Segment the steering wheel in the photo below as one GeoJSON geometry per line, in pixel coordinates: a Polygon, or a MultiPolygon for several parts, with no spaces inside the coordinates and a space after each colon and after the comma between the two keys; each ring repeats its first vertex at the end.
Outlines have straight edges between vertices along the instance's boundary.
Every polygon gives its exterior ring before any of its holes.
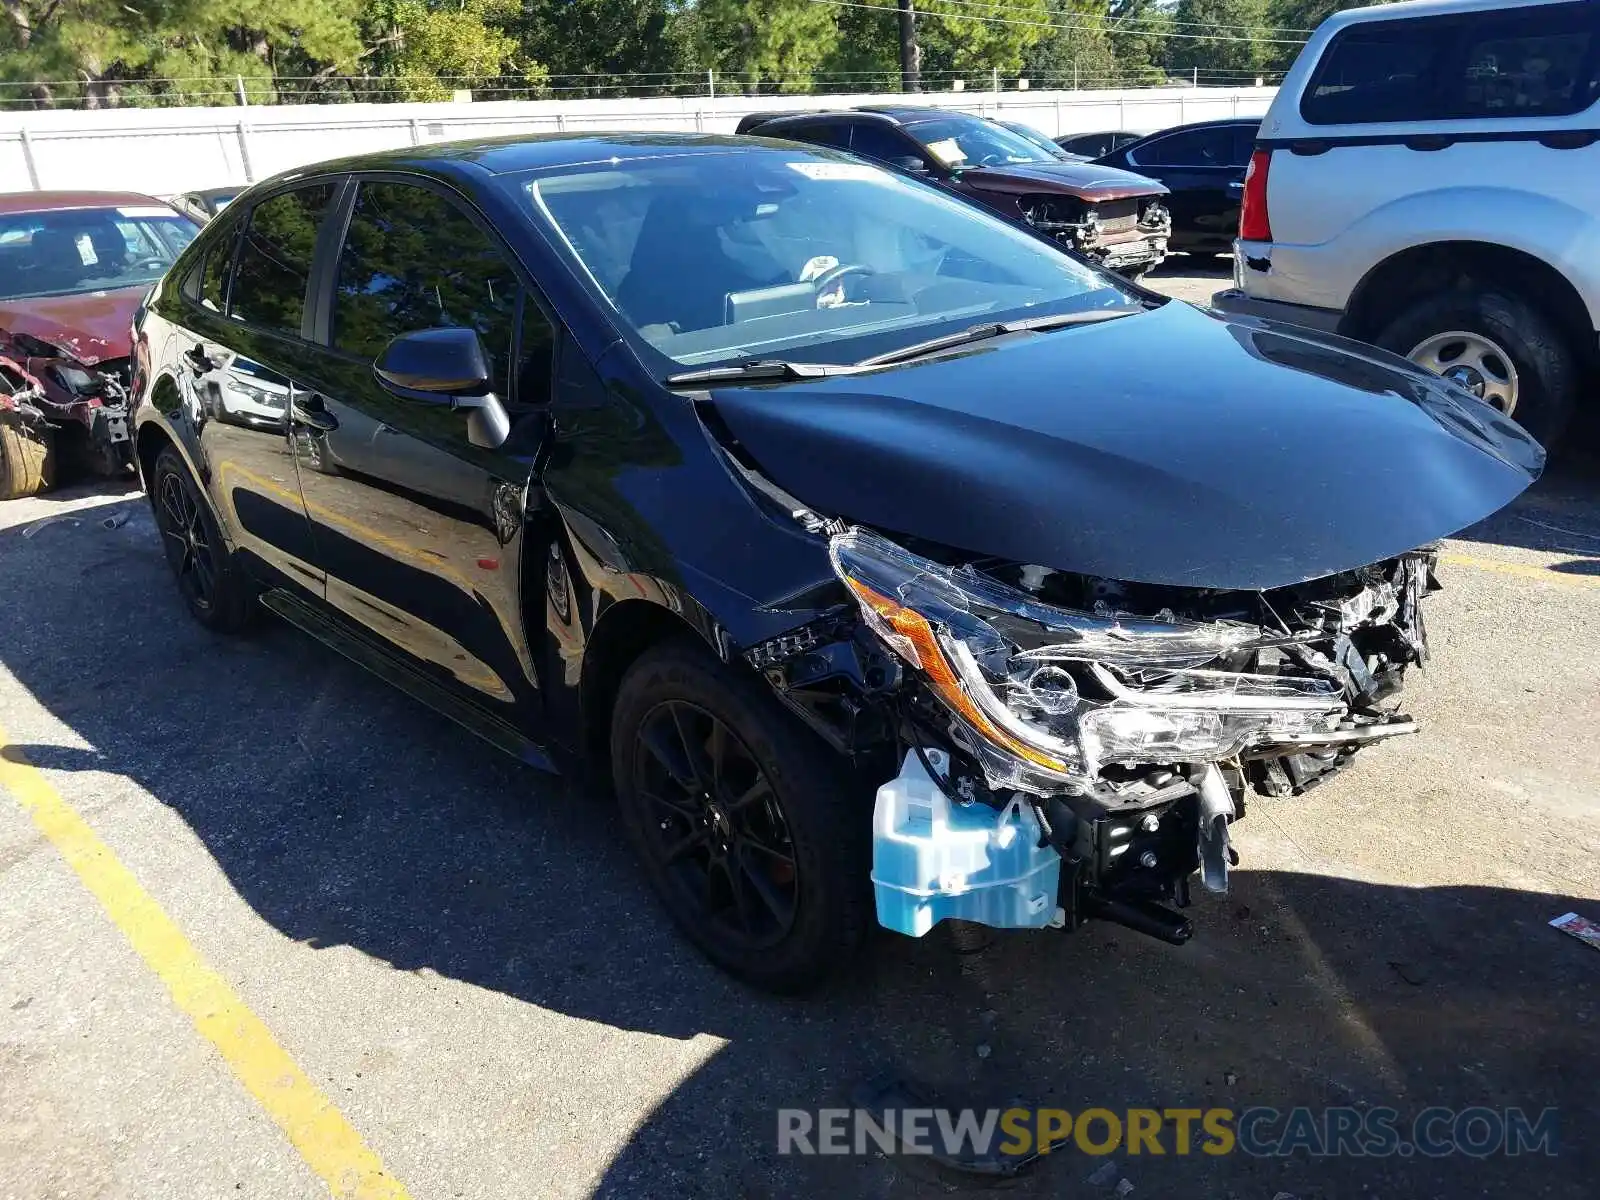
{"type": "Polygon", "coordinates": [[[815,295],[817,308],[828,307],[822,304],[823,299],[835,285],[848,276],[876,274],[875,269],[863,263],[843,263],[826,270],[812,281],[815,295]]]}
{"type": "Polygon", "coordinates": [[[134,261],[131,265],[133,270],[152,270],[164,268],[167,264],[167,260],[159,256],[152,256],[134,261]]]}

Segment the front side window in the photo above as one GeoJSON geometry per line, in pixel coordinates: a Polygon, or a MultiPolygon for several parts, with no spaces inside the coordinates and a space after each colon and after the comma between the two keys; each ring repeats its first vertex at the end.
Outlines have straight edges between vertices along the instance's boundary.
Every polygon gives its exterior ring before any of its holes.
{"type": "Polygon", "coordinates": [[[1336,35],[1325,52],[1301,102],[1302,115],[1313,125],[1475,118],[1557,116],[1583,111],[1595,102],[1600,85],[1600,20],[1594,5],[1568,3],[1501,11],[1356,25],[1336,35]]]}
{"type": "Polygon", "coordinates": [[[961,114],[911,124],[906,129],[925,149],[946,166],[955,169],[974,167],[999,167],[1024,164],[1053,164],[1058,161],[1051,154],[1010,130],[980,118],[961,114]]]}
{"type": "Polygon", "coordinates": [[[59,296],[155,284],[199,231],[194,221],[163,205],[100,207],[0,216],[0,299],[59,296]]]}
{"type": "Polygon", "coordinates": [[[360,183],[339,263],[332,332],[335,349],[366,359],[376,358],[394,337],[407,332],[442,327],[474,328],[491,360],[497,393],[507,395],[507,375],[519,283],[504,253],[458,204],[435,190],[407,184],[375,181],[360,183]]]}
{"type": "Polygon", "coordinates": [[[981,321],[1130,304],[1129,295],[1109,277],[1009,222],[891,171],[840,155],[775,148],[622,160],[534,173],[520,181],[526,197],[569,249],[579,274],[588,278],[642,346],[678,365],[705,365],[773,354],[814,361],[852,361],[981,321]]]}
{"type": "Polygon", "coordinates": [[[295,336],[301,335],[307,287],[313,264],[319,226],[337,187],[333,182],[320,182],[293,189],[257,203],[249,214],[229,296],[231,317],[274,332],[295,336]]]}

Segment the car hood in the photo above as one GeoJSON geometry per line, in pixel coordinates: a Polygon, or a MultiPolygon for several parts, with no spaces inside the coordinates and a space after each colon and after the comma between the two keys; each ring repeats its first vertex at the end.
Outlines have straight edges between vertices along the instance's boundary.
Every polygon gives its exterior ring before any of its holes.
{"type": "Polygon", "coordinates": [[[1390,557],[1455,532],[1495,512],[1535,481],[1544,452],[1521,428],[1470,396],[1390,355],[1268,322],[1231,320],[1172,301],[1159,309],[1113,321],[980,343],[967,352],[866,374],[772,387],[716,388],[710,397],[722,421],[762,473],[820,513],[977,554],[1118,580],[1221,589],[1267,589],[1328,575],[1390,557]]]}
{"type": "Polygon", "coordinates": [[[127,357],[131,352],[130,329],[133,317],[150,285],[142,284],[134,287],[56,297],[35,297],[0,301],[0,330],[28,334],[60,349],[86,366],[93,366],[102,361],[127,357]]]}
{"type": "Polygon", "coordinates": [[[1132,172],[1090,163],[1058,162],[1054,163],[1020,164],[1003,167],[976,167],[960,171],[959,178],[962,183],[981,190],[1021,193],[1045,190],[1110,199],[1136,195],[1167,194],[1168,189],[1157,181],[1132,172]]]}

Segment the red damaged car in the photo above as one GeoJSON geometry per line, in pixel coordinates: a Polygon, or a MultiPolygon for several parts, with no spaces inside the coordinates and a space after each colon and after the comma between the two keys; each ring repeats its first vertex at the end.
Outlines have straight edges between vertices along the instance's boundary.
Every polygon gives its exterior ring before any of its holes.
{"type": "Polygon", "coordinates": [[[127,469],[132,458],[125,418],[131,354],[130,327],[143,298],[199,230],[196,223],[167,204],[144,195],[120,192],[32,192],[0,195],[0,500],[32,494],[53,485],[58,459],[70,468],[108,475],[127,469]]]}

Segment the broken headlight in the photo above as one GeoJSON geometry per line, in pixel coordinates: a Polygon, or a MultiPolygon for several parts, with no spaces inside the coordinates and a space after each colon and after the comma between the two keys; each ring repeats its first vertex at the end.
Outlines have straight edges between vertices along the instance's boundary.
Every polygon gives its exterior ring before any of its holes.
{"type": "Polygon", "coordinates": [[[972,749],[994,786],[1049,790],[1086,782],[1106,764],[1211,761],[1232,757],[1249,745],[1284,742],[1331,731],[1346,711],[1341,685],[1331,678],[1261,671],[1262,651],[1284,640],[1257,626],[1229,621],[1190,622],[1164,612],[1153,618],[1073,611],[1047,604],[968,567],[948,567],[923,558],[870,531],[855,529],[833,536],[829,547],[834,569],[855,595],[866,621],[905,662],[921,671],[932,692],[968,732],[972,749]],[[1228,669],[1243,661],[1257,669],[1228,669]]]}

